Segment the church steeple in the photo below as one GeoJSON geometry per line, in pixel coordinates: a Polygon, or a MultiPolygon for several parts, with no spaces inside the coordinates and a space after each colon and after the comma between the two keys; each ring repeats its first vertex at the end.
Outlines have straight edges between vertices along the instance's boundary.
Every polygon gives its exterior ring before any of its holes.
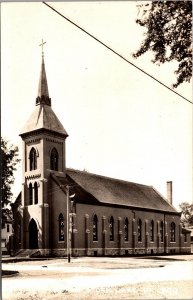
{"type": "Polygon", "coordinates": [[[49,98],[48,86],[47,81],[45,68],[44,57],[43,46],[45,43],[42,39],[42,44],[39,46],[42,46],[42,61],[40,75],[38,91],[38,95],[36,99],[36,107],[30,118],[29,118],[22,131],[20,135],[21,135],[22,138],[32,134],[32,132],[37,134],[39,132],[48,132],[61,137],[65,139],[68,135],[62,124],[57,117],[52,109],[51,104],[51,98],[49,98]]]}
{"type": "Polygon", "coordinates": [[[49,97],[48,87],[46,74],[45,67],[44,58],[43,45],[47,42],[43,42],[43,40],[42,39],[42,44],[39,45],[42,46],[42,61],[40,75],[38,91],[38,95],[36,99],[36,105],[45,104],[51,106],[51,99],[49,97]]]}

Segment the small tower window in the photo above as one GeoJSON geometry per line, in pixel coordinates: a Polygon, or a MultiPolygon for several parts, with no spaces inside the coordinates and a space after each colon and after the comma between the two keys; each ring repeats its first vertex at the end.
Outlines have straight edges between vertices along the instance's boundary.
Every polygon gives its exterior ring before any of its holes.
{"type": "Polygon", "coordinates": [[[164,226],[163,221],[161,221],[160,226],[160,241],[163,242],[164,240],[164,226]]]}
{"type": "Polygon", "coordinates": [[[152,241],[153,243],[154,239],[154,221],[152,220],[150,224],[150,241],[152,241]]]}
{"type": "Polygon", "coordinates": [[[124,223],[124,240],[127,241],[129,240],[129,225],[128,218],[125,218],[124,223]]]}
{"type": "Polygon", "coordinates": [[[59,216],[59,241],[64,241],[64,218],[62,212],[59,216]]]}
{"type": "Polygon", "coordinates": [[[172,222],[170,228],[170,240],[171,242],[175,242],[175,224],[176,223],[172,222]]]}
{"type": "Polygon", "coordinates": [[[32,150],[31,148],[29,157],[30,161],[30,171],[32,170],[36,170],[37,168],[37,155],[36,151],[34,147],[32,147],[32,150]]]}
{"type": "Polygon", "coordinates": [[[98,220],[97,215],[94,215],[93,220],[93,241],[98,241],[98,220]]]}
{"type": "Polygon", "coordinates": [[[32,205],[33,203],[33,192],[32,183],[30,183],[29,186],[29,205],[32,205]]]}
{"type": "Polygon", "coordinates": [[[56,149],[57,148],[53,148],[51,152],[50,159],[50,169],[53,170],[58,171],[58,153],[56,149]]]}
{"type": "Polygon", "coordinates": [[[142,223],[141,219],[138,219],[137,227],[138,225],[137,229],[138,227],[138,241],[141,242],[142,240],[142,223]]]}
{"type": "Polygon", "coordinates": [[[34,196],[35,204],[38,204],[38,186],[36,181],[34,184],[34,196]]]}
{"type": "Polygon", "coordinates": [[[109,237],[110,241],[114,241],[114,219],[111,215],[109,222],[109,237]]]}

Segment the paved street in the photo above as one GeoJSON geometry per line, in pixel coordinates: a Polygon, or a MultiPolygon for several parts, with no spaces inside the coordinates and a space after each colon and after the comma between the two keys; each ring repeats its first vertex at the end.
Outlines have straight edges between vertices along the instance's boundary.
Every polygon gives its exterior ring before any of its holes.
{"type": "Polygon", "coordinates": [[[2,263],[2,270],[12,270],[19,271],[19,275],[12,277],[7,277],[3,278],[3,300],[14,299],[22,300],[23,299],[59,299],[83,299],[193,299],[193,294],[192,290],[193,282],[193,255],[188,255],[184,256],[179,256],[154,257],[122,258],[73,258],[69,264],[66,259],[53,259],[41,261],[27,261],[11,263],[2,263]]]}

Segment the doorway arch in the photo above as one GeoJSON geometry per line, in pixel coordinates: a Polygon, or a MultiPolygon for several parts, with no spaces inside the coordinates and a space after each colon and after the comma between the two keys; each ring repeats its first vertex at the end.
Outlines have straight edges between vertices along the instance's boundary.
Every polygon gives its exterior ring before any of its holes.
{"type": "Polygon", "coordinates": [[[31,219],[30,223],[29,224],[29,248],[32,249],[38,249],[38,232],[37,225],[34,219],[31,219]]]}

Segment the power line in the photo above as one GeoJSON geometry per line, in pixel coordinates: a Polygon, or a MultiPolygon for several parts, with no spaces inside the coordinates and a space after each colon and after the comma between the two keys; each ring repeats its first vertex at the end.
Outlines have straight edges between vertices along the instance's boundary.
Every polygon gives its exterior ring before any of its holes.
{"type": "Polygon", "coordinates": [[[93,35],[91,34],[80,26],[78,25],[74,22],[68,18],[66,17],[61,13],[45,2],[41,2],[47,6],[59,15],[72,24],[91,37],[101,44],[109,50],[131,65],[139,70],[152,79],[156,81],[160,84],[164,86],[164,87],[168,89],[180,97],[192,104],[192,101],[191,101],[175,91],[157,79],[153,76],[149,74],[145,71],[131,62],[123,56],[109,46],[104,43],[93,35]]]}

